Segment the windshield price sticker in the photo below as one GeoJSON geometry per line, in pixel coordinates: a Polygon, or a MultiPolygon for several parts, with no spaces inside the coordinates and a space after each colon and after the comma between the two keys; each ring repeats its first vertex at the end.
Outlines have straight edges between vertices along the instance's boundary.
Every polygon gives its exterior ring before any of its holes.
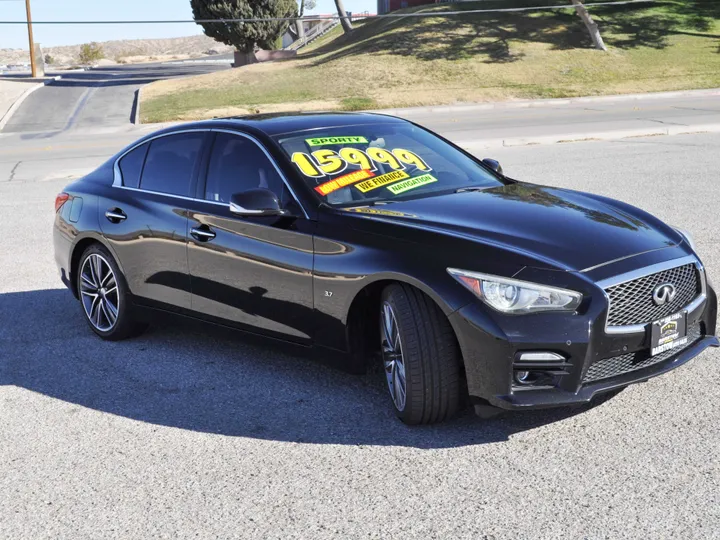
{"type": "Polygon", "coordinates": [[[367,180],[355,185],[357,189],[364,193],[397,181],[409,178],[409,175],[403,171],[395,171],[367,180]]]}
{"type": "Polygon", "coordinates": [[[386,187],[395,195],[438,181],[436,180],[438,179],[429,174],[419,176],[386,187]]]}
{"type": "MultiPolygon", "coordinates": [[[[305,177],[320,178],[325,176],[339,174],[350,166],[355,166],[363,170],[376,171],[379,165],[385,169],[389,168],[395,171],[406,170],[409,165],[420,171],[427,172],[432,170],[420,156],[408,150],[401,148],[396,148],[391,151],[376,147],[368,147],[364,149],[349,147],[344,147],[336,151],[331,149],[318,149],[309,154],[302,152],[293,152],[291,159],[305,177]]],[[[317,141],[326,140],[318,138],[317,141]]]]}
{"type": "Polygon", "coordinates": [[[341,145],[342,144],[368,144],[368,140],[364,137],[360,136],[339,136],[337,137],[325,137],[304,139],[309,146],[341,145]]]}
{"type": "Polygon", "coordinates": [[[355,171],[319,185],[314,188],[319,194],[325,196],[341,188],[372,177],[375,175],[372,171],[361,169],[362,170],[355,171]]]}

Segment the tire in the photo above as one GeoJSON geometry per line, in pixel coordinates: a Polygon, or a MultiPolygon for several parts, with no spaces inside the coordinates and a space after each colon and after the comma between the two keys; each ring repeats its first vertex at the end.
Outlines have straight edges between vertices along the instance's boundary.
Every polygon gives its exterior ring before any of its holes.
{"type": "Polygon", "coordinates": [[[107,249],[99,244],[92,244],[83,253],[77,270],[76,285],[83,315],[90,328],[104,340],[115,341],[138,335],[146,329],[147,325],[136,320],[133,313],[133,308],[125,278],[114,259],[107,249]]]}
{"type": "Polygon", "coordinates": [[[380,335],[384,372],[396,414],[405,424],[429,424],[443,421],[452,417],[458,412],[461,396],[461,354],[451,325],[438,306],[427,296],[413,287],[402,284],[394,284],[385,288],[381,296],[380,315],[380,335]],[[402,392],[397,393],[402,381],[398,377],[403,371],[405,375],[405,400],[400,399],[402,392]],[[393,325],[387,322],[391,316],[395,318],[399,338],[392,329],[393,325]],[[400,343],[400,356],[397,350],[396,343],[400,343]],[[400,359],[404,369],[400,369],[398,359],[400,359]]]}

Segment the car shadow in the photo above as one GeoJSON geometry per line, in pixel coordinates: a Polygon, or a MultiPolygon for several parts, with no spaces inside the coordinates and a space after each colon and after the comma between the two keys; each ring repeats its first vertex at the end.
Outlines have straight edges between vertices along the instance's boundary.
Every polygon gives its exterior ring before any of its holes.
{"type": "Polygon", "coordinates": [[[139,421],[193,431],[270,440],[324,444],[405,446],[424,449],[456,447],[505,441],[514,434],[566,419],[590,407],[509,413],[484,421],[468,410],[453,420],[439,425],[407,427],[394,417],[380,372],[359,376],[332,369],[301,354],[289,354],[285,348],[257,345],[239,333],[181,319],[164,319],[140,337],[120,342],[105,342],[94,335],[83,320],[79,305],[68,291],[59,289],[0,294],[0,385],[12,385],[83,407],[139,421]]]}

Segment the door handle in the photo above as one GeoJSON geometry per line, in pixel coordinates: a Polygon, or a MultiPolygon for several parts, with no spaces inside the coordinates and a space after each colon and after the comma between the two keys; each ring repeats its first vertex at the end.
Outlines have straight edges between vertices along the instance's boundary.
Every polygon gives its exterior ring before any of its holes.
{"type": "Polygon", "coordinates": [[[118,223],[127,219],[127,215],[119,208],[112,208],[105,211],[105,216],[110,222],[114,223],[118,223]]]}
{"type": "Polygon", "coordinates": [[[191,235],[197,240],[201,242],[206,242],[215,238],[216,234],[206,226],[204,225],[199,227],[191,229],[191,235]]]}

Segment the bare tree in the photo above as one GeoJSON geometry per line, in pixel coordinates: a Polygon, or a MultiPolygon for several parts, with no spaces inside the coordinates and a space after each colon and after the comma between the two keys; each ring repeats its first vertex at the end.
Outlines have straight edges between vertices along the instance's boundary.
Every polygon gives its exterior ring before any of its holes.
{"type": "Polygon", "coordinates": [[[353,29],[352,24],[350,18],[348,17],[343,4],[343,0],[335,0],[335,2],[338,13],[344,33],[349,34],[353,29]]]}
{"type": "MultiPolygon", "coordinates": [[[[299,15],[300,19],[303,17],[305,8],[312,11],[316,6],[316,0],[300,0],[299,15]]],[[[305,34],[303,21],[299,19],[296,21],[296,25],[297,35],[298,39],[303,39],[305,34]]]]}
{"type": "Polygon", "coordinates": [[[586,26],[595,47],[600,50],[607,51],[607,48],[604,43],[598,27],[583,4],[581,0],[571,0],[574,5],[575,5],[577,14],[582,20],[586,26]]]}

